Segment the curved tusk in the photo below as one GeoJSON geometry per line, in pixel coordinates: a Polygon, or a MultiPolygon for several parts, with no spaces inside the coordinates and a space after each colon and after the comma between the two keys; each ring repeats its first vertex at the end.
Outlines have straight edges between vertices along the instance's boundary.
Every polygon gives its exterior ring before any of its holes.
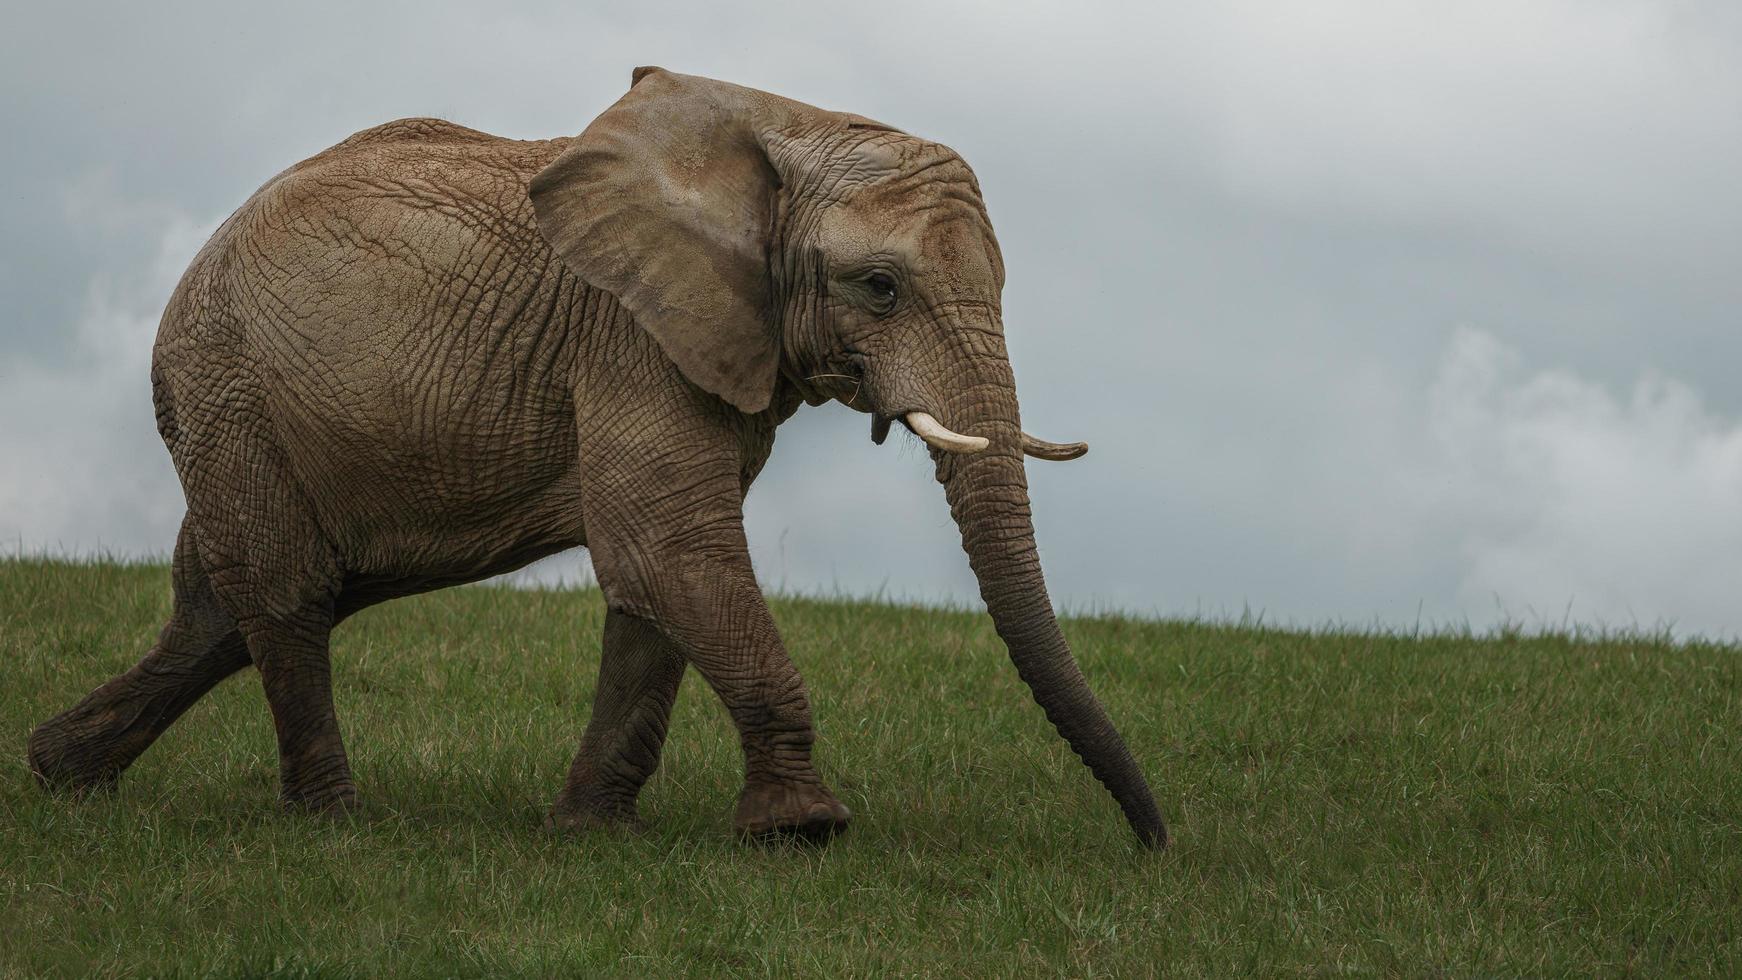
{"type": "Polygon", "coordinates": [[[942,425],[931,414],[921,411],[915,411],[905,414],[904,420],[910,429],[932,447],[942,451],[954,453],[972,453],[982,451],[988,447],[990,441],[982,437],[963,435],[955,432],[942,425]]]}
{"type": "Polygon", "coordinates": [[[1026,455],[1040,459],[1056,461],[1066,461],[1080,458],[1088,452],[1088,446],[1085,442],[1065,443],[1054,443],[1039,439],[1023,431],[1022,436],[1022,449],[1026,455]]]}

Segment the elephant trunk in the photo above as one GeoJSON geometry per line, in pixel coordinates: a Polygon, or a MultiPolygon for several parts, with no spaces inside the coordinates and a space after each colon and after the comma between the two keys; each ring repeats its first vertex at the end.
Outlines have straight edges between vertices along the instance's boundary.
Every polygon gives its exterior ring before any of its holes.
{"type": "Polygon", "coordinates": [[[989,441],[985,450],[962,456],[934,449],[931,453],[984,601],[1017,671],[1059,733],[1116,800],[1143,845],[1153,848],[1165,847],[1166,831],[1149,786],[1127,746],[1087,684],[1055,619],[1036,550],[1023,459],[1022,435],[1008,362],[998,357],[998,375],[955,393],[945,423],[989,441]]]}

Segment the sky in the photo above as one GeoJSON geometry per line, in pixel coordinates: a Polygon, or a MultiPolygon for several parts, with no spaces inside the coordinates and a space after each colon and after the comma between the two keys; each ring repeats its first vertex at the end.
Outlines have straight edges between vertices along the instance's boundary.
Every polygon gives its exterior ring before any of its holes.
{"type": "MultiPolygon", "coordinates": [[[[516,139],[575,134],[624,91],[637,64],[712,76],[882,120],[956,148],[978,173],[1006,262],[1005,321],[1027,428],[1045,439],[1091,442],[1083,461],[1029,465],[1038,540],[1054,599],[1065,609],[1404,629],[1583,626],[1742,636],[1742,385],[1742,7],[1724,2],[1509,0],[1279,3],[801,3],[470,4],[425,0],[414,4],[26,4],[9,13],[0,58],[0,551],[164,556],[172,545],[184,501],[153,425],[146,366],[159,314],[181,270],[217,224],[273,173],[361,129],[399,116],[434,115],[516,139]]],[[[905,434],[875,448],[863,416],[833,405],[804,409],[785,426],[745,511],[758,574],[768,589],[972,605],[978,594],[921,444],[905,434]]],[[[587,574],[582,552],[541,562],[522,581],[572,581],[587,574]]]]}

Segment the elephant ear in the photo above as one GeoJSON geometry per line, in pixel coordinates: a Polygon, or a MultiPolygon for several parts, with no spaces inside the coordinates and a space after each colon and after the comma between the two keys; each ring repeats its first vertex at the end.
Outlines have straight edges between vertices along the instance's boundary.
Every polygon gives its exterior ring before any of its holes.
{"type": "Polygon", "coordinates": [[[816,109],[747,88],[655,68],[639,68],[629,92],[597,118],[562,154],[535,176],[528,187],[540,232],[569,268],[589,283],[615,295],[690,381],[746,412],[759,412],[770,404],[782,350],[770,297],[768,262],[775,195],[780,183],[766,151],[767,140],[791,124],[795,112],[816,109]]]}

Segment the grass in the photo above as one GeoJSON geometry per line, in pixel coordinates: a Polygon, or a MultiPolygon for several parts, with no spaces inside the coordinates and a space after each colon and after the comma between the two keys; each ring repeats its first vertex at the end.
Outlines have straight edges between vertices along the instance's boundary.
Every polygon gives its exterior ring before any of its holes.
{"type": "Polygon", "coordinates": [[[848,834],[823,850],[739,847],[728,830],[740,769],[735,739],[719,702],[692,671],[684,682],[664,763],[641,800],[651,831],[552,839],[538,829],[586,720],[604,611],[598,593],[459,588],[370,610],[340,628],[333,653],[338,707],[368,811],[358,820],[325,823],[276,813],[273,729],[256,681],[240,674],[197,706],[127,773],[117,794],[78,803],[44,796],[24,769],[26,731],[143,654],[169,607],[163,567],[0,561],[0,975],[269,975],[1072,974],[1736,975],[1742,968],[1742,650],[1650,636],[1404,636],[1093,618],[1064,623],[1084,667],[1150,775],[1176,840],[1163,855],[1141,854],[1111,802],[1043,722],[983,615],[814,600],[775,601],[775,615],[813,693],[822,771],[857,817],[848,834]]]}

